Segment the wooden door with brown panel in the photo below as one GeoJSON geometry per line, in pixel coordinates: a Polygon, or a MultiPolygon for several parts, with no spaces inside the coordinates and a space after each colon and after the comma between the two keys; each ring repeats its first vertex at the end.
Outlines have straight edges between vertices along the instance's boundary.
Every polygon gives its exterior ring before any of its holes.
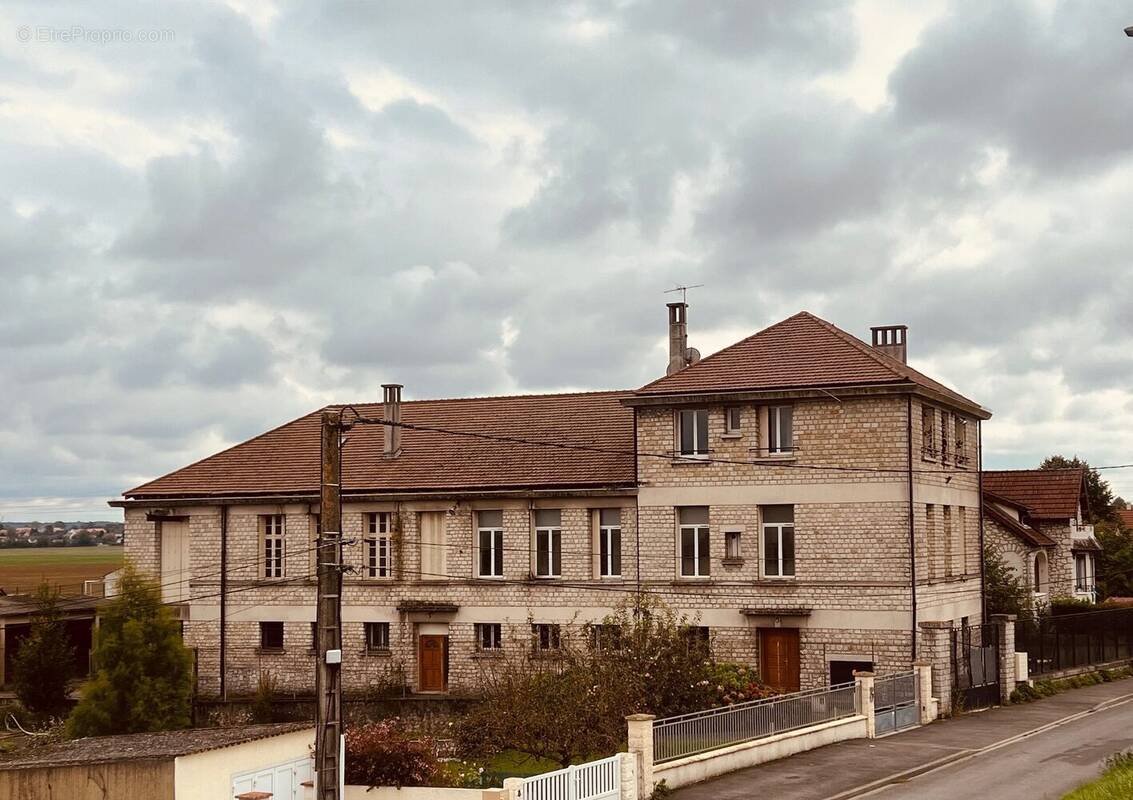
{"type": "Polygon", "coordinates": [[[780,692],[791,692],[798,691],[800,687],[800,668],[799,635],[798,629],[786,628],[760,628],[760,654],[761,676],[764,683],[780,692]]]}
{"type": "Polygon", "coordinates": [[[445,669],[447,642],[448,637],[444,635],[419,635],[419,685],[418,690],[422,692],[440,692],[445,691],[445,669]]]}

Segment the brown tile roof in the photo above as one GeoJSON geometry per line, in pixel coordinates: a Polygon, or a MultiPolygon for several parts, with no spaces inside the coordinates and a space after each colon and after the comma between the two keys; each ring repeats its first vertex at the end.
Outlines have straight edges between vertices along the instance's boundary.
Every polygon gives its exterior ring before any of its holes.
{"type": "Polygon", "coordinates": [[[1126,529],[1133,530],[1133,509],[1117,510],[1117,514],[1120,520],[1126,529]]]}
{"type": "Polygon", "coordinates": [[[144,760],[159,760],[217,749],[304,730],[314,730],[310,722],[297,722],[245,726],[232,728],[205,728],[83,738],[60,742],[49,746],[33,748],[0,757],[0,770],[144,760]]]}
{"type": "MultiPolygon", "coordinates": [[[[379,425],[359,425],[351,429],[343,454],[344,493],[362,493],[580,487],[584,488],[635,484],[633,410],[620,403],[628,391],[411,401],[402,403],[402,422],[430,427],[596,447],[619,452],[607,453],[551,448],[537,444],[505,443],[424,430],[402,429],[402,454],[394,459],[383,459],[383,428],[379,425]]],[[[127,498],[309,494],[319,491],[320,411],[316,411],[236,446],[124,493],[127,498]]],[[[381,418],[382,404],[355,405],[361,416],[381,418]]]]}
{"type": "Polygon", "coordinates": [[[1028,545],[1035,547],[1053,546],[1057,543],[1045,534],[1015,519],[991,503],[985,501],[983,508],[985,516],[996,523],[1028,545]]]}
{"type": "Polygon", "coordinates": [[[1079,468],[1064,469],[1002,470],[984,471],[983,476],[983,487],[988,491],[1025,506],[1031,517],[1038,519],[1069,519],[1077,515],[1079,498],[1083,495],[1083,470],[1079,468]]]}
{"type": "Polygon", "coordinates": [[[976,403],[899,361],[876,350],[867,343],[808,312],[799,312],[672,375],[665,376],[639,389],[637,395],[658,395],[789,389],[797,388],[912,383],[943,395],[957,404],[983,416],[989,414],[976,403]]]}

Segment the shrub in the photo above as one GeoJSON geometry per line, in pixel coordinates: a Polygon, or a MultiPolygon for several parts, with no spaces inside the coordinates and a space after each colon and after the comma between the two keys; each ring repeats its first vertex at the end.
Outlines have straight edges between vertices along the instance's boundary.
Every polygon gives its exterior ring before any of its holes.
{"type": "Polygon", "coordinates": [[[24,708],[36,715],[43,717],[65,716],[68,706],[68,682],[72,676],[74,651],[59,608],[59,592],[44,583],[39,587],[35,596],[36,609],[32,615],[29,635],[24,639],[14,660],[14,681],[16,694],[24,708]]]}
{"type": "Polygon", "coordinates": [[[435,757],[432,743],[425,737],[414,737],[406,731],[397,717],[350,728],[346,731],[345,744],[346,753],[345,776],[347,784],[374,786],[428,786],[437,776],[441,766],[435,757]]]}
{"type": "Polygon", "coordinates": [[[257,686],[251,707],[251,716],[256,723],[269,723],[274,721],[274,704],[277,686],[277,682],[273,674],[269,672],[261,672],[258,679],[257,686]]]}
{"type": "Polygon", "coordinates": [[[1058,616],[1098,610],[1098,606],[1090,601],[1066,596],[1057,596],[1050,599],[1049,612],[1050,616],[1058,616]]]}

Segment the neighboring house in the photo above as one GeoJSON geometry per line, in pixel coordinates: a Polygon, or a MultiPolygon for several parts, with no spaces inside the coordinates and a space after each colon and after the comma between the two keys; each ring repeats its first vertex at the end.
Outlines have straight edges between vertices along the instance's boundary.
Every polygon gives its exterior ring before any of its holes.
{"type": "MultiPolygon", "coordinates": [[[[12,679],[16,655],[31,629],[31,620],[37,609],[34,597],[27,595],[0,595],[0,687],[12,679]]],[[[94,626],[100,603],[94,598],[69,599],[61,607],[61,615],[73,650],[73,669],[76,676],[89,675],[94,626]]]]}
{"type": "Polygon", "coordinates": [[[99,800],[127,798],[142,800],[217,800],[256,791],[270,793],[256,797],[292,798],[305,796],[304,782],[311,780],[314,728],[308,723],[287,723],[230,728],[196,729],[82,738],[0,756],[0,798],[65,798],[69,800],[99,800]]]}
{"type": "MultiPolygon", "coordinates": [[[[758,666],[765,681],[783,690],[849,680],[853,669],[904,670],[917,655],[923,623],[962,625],[981,622],[979,428],[989,411],[905,365],[905,327],[874,328],[872,346],[807,313],[799,313],[701,361],[686,344],[686,305],[670,304],[670,374],[635,391],[539,395],[400,402],[401,386],[386,385],[384,403],[355,406],[364,417],[399,419],[413,428],[358,425],[350,431],[343,454],[343,532],[349,539],[343,603],[344,685],[352,691],[401,676],[418,693],[468,688],[502,655],[552,655],[564,636],[638,593],[662,600],[696,621],[691,636],[709,636],[717,656],[758,666]]],[[[311,691],[313,677],[314,543],[318,531],[320,413],[315,412],[124,494],[127,557],[162,580],[166,601],[177,604],[188,644],[197,649],[200,694],[253,691],[260,673],[271,670],[284,690],[311,691]]]]}
{"type": "Polygon", "coordinates": [[[1083,522],[1088,508],[1084,471],[1079,468],[1044,470],[999,470],[983,472],[985,532],[989,542],[997,546],[1029,586],[1039,605],[1055,597],[1072,597],[1096,601],[1096,555],[1101,549],[1094,537],[1093,526],[1083,522]]]}
{"type": "Polygon", "coordinates": [[[1117,515],[1124,528],[1129,531],[1133,531],[1133,509],[1117,510],[1117,515]]]}

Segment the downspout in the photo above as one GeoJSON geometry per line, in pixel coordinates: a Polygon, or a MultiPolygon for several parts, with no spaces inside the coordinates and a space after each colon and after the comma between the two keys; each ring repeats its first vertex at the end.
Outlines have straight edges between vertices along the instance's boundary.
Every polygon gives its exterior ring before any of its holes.
{"type": "Polygon", "coordinates": [[[978,484],[979,538],[981,623],[987,621],[985,574],[986,567],[984,555],[984,538],[985,534],[984,525],[983,500],[982,453],[982,420],[977,420],[977,456],[978,484]]]}
{"type": "Polygon", "coordinates": [[[914,490],[913,471],[912,414],[912,395],[910,392],[907,396],[907,483],[909,510],[908,521],[911,570],[911,606],[912,660],[917,661],[917,635],[918,631],[916,586],[917,582],[915,532],[914,490]]]}
{"type": "Polygon", "coordinates": [[[635,405],[633,409],[633,462],[635,491],[634,495],[635,513],[635,551],[636,599],[636,606],[635,619],[640,615],[642,604],[641,548],[640,536],[641,522],[640,518],[639,487],[640,483],[638,449],[638,409],[635,405]]]}
{"type": "Polygon", "coordinates": [[[220,624],[219,647],[219,691],[222,702],[227,700],[226,687],[226,622],[227,600],[227,572],[228,504],[222,504],[220,511],[221,515],[220,524],[220,560],[221,564],[219,610],[220,624]]]}

